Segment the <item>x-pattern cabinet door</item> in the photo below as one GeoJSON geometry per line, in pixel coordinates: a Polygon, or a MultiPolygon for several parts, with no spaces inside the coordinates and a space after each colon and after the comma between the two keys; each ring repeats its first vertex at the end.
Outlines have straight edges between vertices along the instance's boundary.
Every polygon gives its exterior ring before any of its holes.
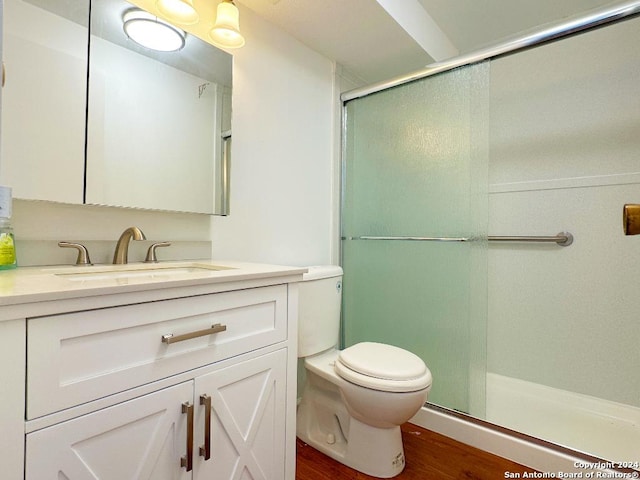
{"type": "MultiPolygon", "coordinates": [[[[286,389],[286,372],[287,352],[283,349],[195,378],[195,396],[209,395],[211,402],[210,458],[206,461],[202,455],[194,463],[194,480],[222,479],[227,480],[271,480],[284,478],[286,389]]],[[[196,408],[196,440],[205,443],[206,409],[196,408]]],[[[196,442],[195,455],[201,450],[196,442]]]]}
{"type": "Polygon", "coordinates": [[[180,458],[186,454],[187,430],[187,421],[180,408],[183,403],[191,403],[193,399],[193,382],[189,381],[64,422],[28,434],[26,442],[26,480],[189,480],[193,475],[180,466],[180,458]]]}

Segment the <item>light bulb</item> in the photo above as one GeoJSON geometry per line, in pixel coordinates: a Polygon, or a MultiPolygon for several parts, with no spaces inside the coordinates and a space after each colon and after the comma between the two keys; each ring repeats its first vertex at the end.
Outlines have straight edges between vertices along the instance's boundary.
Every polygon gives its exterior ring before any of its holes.
{"type": "Polygon", "coordinates": [[[220,46],[224,48],[237,48],[242,47],[245,43],[244,38],[240,32],[239,25],[239,12],[236,6],[230,1],[222,1],[217,8],[217,15],[215,24],[209,35],[211,39],[216,46],[220,46]]]}
{"type": "Polygon", "coordinates": [[[159,51],[174,51],[179,50],[185,46],[185,33],[173,26],[161,20],[149,13],[138,9],[134,9],[126,12],[123,16],[123,29],[129,38],[143,47],[159,51]]]}
{"type": "Polygon", "coordinates": [[[197,23],[199,20],[199,15],[193,5],[193,0],[157,0],[156,5],[160,13],[170,20],[177,23],[185,25],[191,25],[197,23]]]}

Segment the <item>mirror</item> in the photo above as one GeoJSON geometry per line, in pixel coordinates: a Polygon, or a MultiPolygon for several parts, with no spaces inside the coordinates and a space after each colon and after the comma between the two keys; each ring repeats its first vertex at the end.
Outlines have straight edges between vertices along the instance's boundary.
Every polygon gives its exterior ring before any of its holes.
{"type": "Polygon", "coordinates": [[[86,202],[94,204],[214,214],[214,178],[220,178],[224,136],[230,130],[231,56],[194,36],[187,33],[183,49],[171,52],[159,52],[140,46],[127,37],[123,29],[123,16],[136,8],[124,0],[92,0],[88,100],[86,202]]]}
{"type": "Polygon", "coordinates": [[[227,214],[231,108],[232,56],[191,35],[186,35],[184,48],[175,52],[156,52],[137,45],[123,31],[123,13],[136,7],[123,0],[91,0],[91,36],[88,35],[89,0],[5,0],[4,40],[7,83],[3,92],[2,120],[3,124],[1,183],[12,186],[15,198],[212,214],[227,214]]]}

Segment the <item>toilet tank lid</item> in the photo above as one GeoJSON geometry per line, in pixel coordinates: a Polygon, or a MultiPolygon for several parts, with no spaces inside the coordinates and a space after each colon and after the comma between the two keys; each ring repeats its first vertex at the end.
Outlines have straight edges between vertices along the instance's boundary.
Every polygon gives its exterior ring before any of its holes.
{"type": "Polygon", "coordinates": [[[340,266],[330,265],[323,265],[321,266],[312,266],[308,267],[308,272],[303,274],[303,281],[307,281],[343,276],[343,271],[340,266]]]}

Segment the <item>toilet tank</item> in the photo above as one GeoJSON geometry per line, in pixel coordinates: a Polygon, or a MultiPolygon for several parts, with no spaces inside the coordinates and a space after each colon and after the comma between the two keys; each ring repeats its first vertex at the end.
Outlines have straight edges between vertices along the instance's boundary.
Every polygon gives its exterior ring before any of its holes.
{"type": "Polygon", "coordinates": [[[306,357],[337,346],[339,339],[340,315],[342,292],[342,281],[343,269],[338,266],[313,266],[308,268],[309,272],[303,275],[303,280],[299,285],[298,353],[298,357],[306,357]]]}

